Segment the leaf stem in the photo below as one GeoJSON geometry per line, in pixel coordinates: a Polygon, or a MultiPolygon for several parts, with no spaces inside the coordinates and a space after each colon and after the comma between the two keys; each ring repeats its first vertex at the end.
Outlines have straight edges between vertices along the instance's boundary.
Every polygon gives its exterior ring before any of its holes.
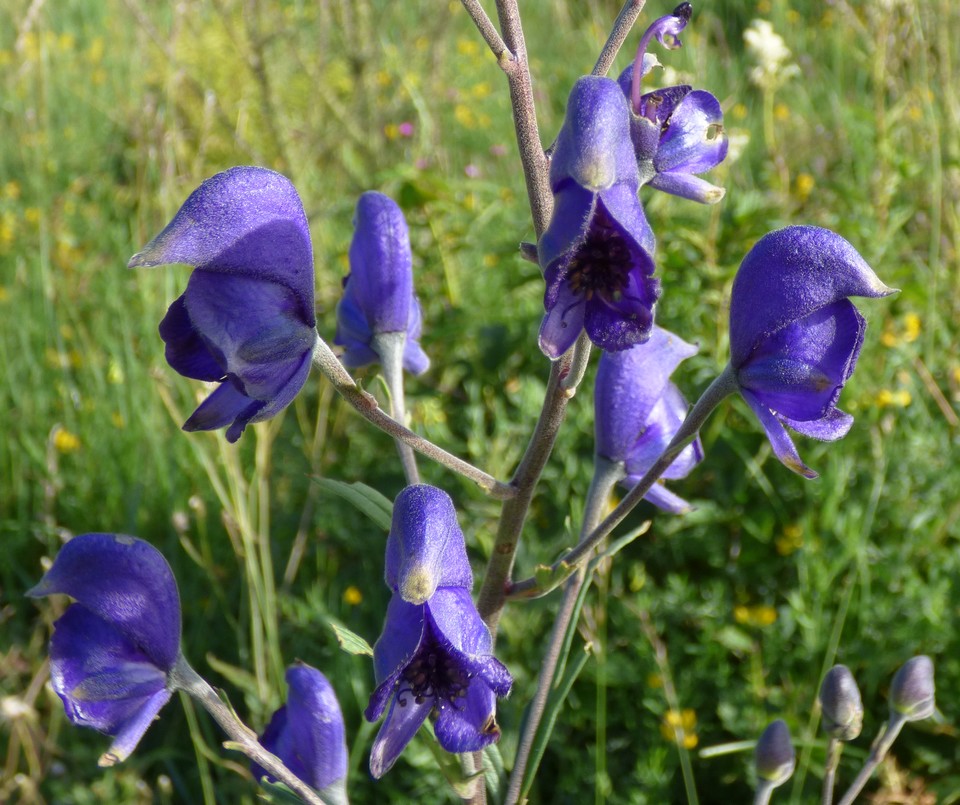
{"type": "Polygon", "coordinates": [[[231,739],[229,748],[237,749],[292,790],[308,805],[328,805],[325,801],[308,785],[287,768],[282,761],[263,747],[252,730],[240,721],[236,715],[220,698],[214,690],[189,664],[181,654],[170,674],[170,684],[187,693],[205,709],[231,739]]]}
{"type": "MultiPolygon", "coordinates": [[[[551,570],[555,572],[578,567],[588,561],[593,549],[626,517],[673,462],[681,451],[694,440],[702,425],[721,401],[737,390],[738,386],[734,373],[728,365],[706,390],[688,414],[670,443],[642,478],[625,496],[617,507],[575,548],[552,565],[551,570]]],[[[512,596],[530,597],[537,587],[536,578],[529,578],[511,585],[508,592],[512,596]]]]}
{"type": "Polygon", "coordinates": [[[513,486],[499,481],[494,477],[446,451],[400,424],[383,411],[374,397],[359,387],[323,339],[318,339],[313,356],[313,363],[331,382],[339,394],[365,419],[381,430],[429,458],[474,482],[493,498],[504,500],[512,498],[518,493],[513,486]]]}
{"type": "Polygon", "coordinates": [[[862,769],[840,801],[839,805],[851,805],[862,790],[893,744],[907,720],[906,716],[896,713],[891,713],[890,717],[875,740],[870,753],[862,769]]]}
{"type": "MultiPolygon", "coordinates": [[[[383,376],[390,394],[390,412],[393,419],[406,426],[407,418],[404,390],[403,359],[406,342],[406,332],[375,333],[371,341],[371,347],[380,358],[383,376]]],[[[395,441],[401,461],[407,483],[411,485],[418,484],[420,480],[414,452],[410,445],[395,437],[395,441]]]]}
{"type": "Polygon", "coordinates": [[[599,76],[605,76],[609,71],[621,48],[634,25],[636,20],[644,8],[646,0],[626,0],[615,22],[610,34],[592,71],[592,75],[599,76]]]}

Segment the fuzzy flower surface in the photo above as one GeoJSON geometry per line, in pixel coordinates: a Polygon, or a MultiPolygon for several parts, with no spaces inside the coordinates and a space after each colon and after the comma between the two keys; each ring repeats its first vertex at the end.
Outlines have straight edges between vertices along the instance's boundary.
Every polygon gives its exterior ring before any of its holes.
{"type": "Polygon", "coordinates": [[[168,678],[180,654],[181,620],[179,596],[175,580],[166,559],[151,544],[133,537],[102,533],[89,533],[72,538],[60,551],[50,569],[27,595],[33,598],[64,593],[76,600],[55,623],[50,645],[50,673],[54,689],[63,702],[68,719],[76,725],[91,727],[115,738],[99,765],[109,765],[127,759],[173,691],[168,678]]]}
{"type": "Polygon", "coordinates": [[[237,167],[211,177],[193,192],[166,228],[129,262],[129,267],[148,267],[181,262],[195,267],[184,293],[171,305],[159,328],[169,365],[180,374],[193,379],[221,383],[182,426],[186,431],[226,429],[229,442],[237,442],[247,424],[269,419],[289,405],[306,382],[317,337],[315,327],[313,254],[304,208],[294,187],[284,176],[260,167],[237,167]]]}
{"type": "Polygon", "coordinates": [[[377,685],[364,715],[371,722],[387,714],[371,749],[370,772],[378,779],[388,771],[425,720],[431,716],[438,744],[449,753],[474,752],[499,739],[500,731],[496,721],[496,698],[508,695],[513,681],[505,667],[491,655],[492,639],[471,598],[472,575],[452,501],[443,491],[423,484],[407,487],[396,499],[387,547],[385,581],[394,593],[389,603],[383,632],[373,649],[377,685]]]}
{"type": "MultiPolygon", "coordinates": [[[[686,415],[688,408],[687,402],[670,377],[681,361],[695,354],[698,349],[669,332],[654,325],[650,340],[620,352],[602,354],[598,366],[595,388],[595,441],[597,454],[610,461],[624,464],[624,485],[629,487],[637,483],[669,444],[686,415]]],[[[699,437],[681,452],[663,475],[664,479],[678,479],[686,476],[704,456],[699,437]]],[[[690,505],[658,482],[652,486],[645,499],[661,508],[674,513],[688,511],[690,505]]]]}
{"type": "Polygon", "coordinates": [[[355,229],[349,252],[350,273],[344,281],[344,293],[337,307],[337,330],[334,343],[345,347],[343,361],[348,368],[357,368],[379,362],[381,357],[374,348],[374,336],[385,333],[404,333],[403,368],[414,374],[422,374],[429,366],[429,360],[419,343],[422,327],[421,308],[413,290],[412,256],[407,222],[399,206],[389,196],[376,192],[365,192],[358,201],[354,222],[355,229]]]}
{"type": "Polygon", "coordinates": [[[638,197],[639,175],[630,134],[629,106],[614,79],[586,75],[576,82],[569,97],[564,123],[558,136],[550,168],[550,182],[554,197],[553,215],[538,244],[538,256],[546,281],[544,304],[546,312],[539,334],[540,349],[551,359],[557,359],[570,348],[583,330],[599,348],[616,352],[648,339],[660,290],[653,259],[654,237],[638,197]]]}
{"type": "MultiPolygon", "coordinates": [[[[344,802],[348,757],[343,716],[336,694],[326,677],[318,670],[302,662],[287,668],[286,679],[289,690],[286,703],[275,712],[259,742],[275,755],[298,777],[331,801],[344,802]]],[[[255,779],[269,777],[268,773],[256,764],[251,764],[255,779]]]]}
{"type": "Polygon", "coordinates": [[[849,431],[854,418],[836,407],[841,390],[854,371],[867,324],[848,296],[883,297],[896,292],[884,285],[852,245],[840,236],[828,230],[809,226],[794,226],[766,234],[746,255],[734,280],[730,308],[730,363],[742,396],[759,419],[778,459],[790,469],[811,479],[817,475],[802,462],[784,425],[806,436],[827,441],[839,439],[849,431]]]}
{"type": "Polygon", "coordinates": [[[679,35],[690,19],[690,4],[684,3],[671,14],[654,21],[643,36],[634,64],[624,69],[617,82],[630,103],[630,126],[641,182],[666,192],[702,203],[716,203],[724,197],[724,190],[696,176],[713,168],[725,159],[729,144],[723,125],[723,115],[719,102],[711,93],[684,85],[672,86],[641,94],[640,83],[658,61],[644,50],[654,38],[669,47],[680,47],[679,35]]]}

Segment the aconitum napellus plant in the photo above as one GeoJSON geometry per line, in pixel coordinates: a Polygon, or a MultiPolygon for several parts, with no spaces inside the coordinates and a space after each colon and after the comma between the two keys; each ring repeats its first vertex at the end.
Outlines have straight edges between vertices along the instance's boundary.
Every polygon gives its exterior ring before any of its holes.
{"type": "MultiPolygon", "coordinates": [[[[272,686],[254,731],[186,662],[181,651],[181,605],[170,565],[149,542],[110,534],[85,534],[67,542],[30,596],[67,594],[76,600],[55,623],[50,645],[51,679],[71,721],[114,736],[105,763],[125,760],[176,689],[192,695],[247,757],[256,782],[276,794],[280,783],[310,805],[344,805],[351,784],[391,787],[410,761],[420,775],[432,758],[459,798],[471,802],[536,800],[537,768],[576,677],[593,657],[573,650],[585,603],[612,633],[617,626],[590,596],[590,584],[648,524],[614,535],[642,499],[654,525],[663,516],[687,517],[692,507],[664,484],[698,471],[696,497],[708,499],[716,479],[700,438],[702,426],[721,402],[738,392],[759,420],[779,462],[811,479],[786,428],[815,439],[836,441],[855,425],[838,404],[866,342],[866,319],[849,297],[881,298],[892,293],[851,243],[832,231],[801,223],[763,235],[744,257],[729,290],[729,364],[711,380],[705,333],[680,320],[657,318],[680,284],[656,267],[658,246],[674,263],[685,253],[667,215],[647,216],[645,186],[701,203],[721,203],[725,191],[701,177],[728,155],[722,104],[710,91],[685,84],[649,89],[659,62],[654,51],[676,49],[694,16],[685,2],[648,25],[619,81],[607,75],[639,12],[628,2],[592,72],[573,81],[553,145],[543,148],[525,52],[517,0],[500,1],[502,35],[477,3],[463,3],[508,79],[536,243],[520,249],[542,272],[543,318],[519,323],[549,374],[538,419],[508,478],[499,479],[423,436],[429,428],[404,408],[404,382],[429,368],[421,306],[414,289],[413,267],[439,260],[414,249],[401,205],[379,190],[363,192],[356,203],[351,241],[334,247],[350,260],[340,299],[321,297],[318,333],[313,249],[304,205],[290,178],[262,167],[232,167],[200,183],[167,226],[128,262],[132,268],[184,263],[193,268],[184,292],[168,306],[154,348],[179,375],[212,385],[183,430],[221,430],[235,443],[248,425],[273,418],[294,401],[314,365],[358,414],[398,442],[403,480],[383,494],[353,477],[349,448],[323,467],[357,483],[321,479],[363,514],[351,535],[370,557],[382,557],[389,602],[364,614],[382,625],[379,635],[351,633],[328,597],[316,621],[333,625],[297,642],[307,656],[334,649],[333,633],[355,667],[352,681],[325,676],[310,657],[280,658],[280,638],[258,662],[258,684],[272,686]],[[593,466],[583,466],[561,434],[567,407],[594,361],[593,398],[593,466]],[[544,554],[550,518],[531,518],[532,505],[548,499],[568,508],[569,542],[559,558],[544,554]],[[538,597],[547,627],[534,645],[512,646],[511,612],[538,597]],[[415,451],[478,485],[478,492],[420,483],[415,451]],[[583,501],[557,501],[541,480],[562,449],[565,473],[584,490],[583,501]],[[362,716],[380,728],[351,724],[335,694],[336,687],[367,703],[362,716]],[[384,390],[366,379],[377,371],[385,379],[389,413],[381,408],[384,390]],[[509,659],[538,656],[529,668],[508,669],[509,659]],[[704,389],[691,406],[683,395],[702,382],[704,389]],[[482,582],[474,592],[474,567],[482,568],[482,582]],[[351,371],[365,368],[362,389],[351,371]]],[[[278,607],[266,512],[240,523],[224,513],[231,537],[245,529],[244,576],[256,625],[281,634],[286,613],[307,611],[293,584],[278,607]]],[[[849,668],[836,666],[819,692],[829,738],[823,799],[830,802],[841,742],[857,739],[863,706],[849,668]]],[[[757,802],[766,802],[797,766],[788,723],[777,718],[755,742],[753,769],[745,752],[729,761],[730,776],[758,781],[757,802]]],[[[894,677],[886,750],[903,724],[935,713],[932,659],[921,654],[894,677]]],[[[369,607],[362,568],[329,561],[351,579],[353,606],[369,607]]],[[[270,480],[291,470],[278,464],[265,474],[260,463],[256,490],[262,504],[270,480]]],[[[315,227],[331,227],[328,200],[311,199],[315,227]]],[[[655,733],[648,702],[639,698],[630,719],[655,733]]],[[[706,275],[697,277],[701,305],[723,296],[706,275]]],[[[872,753],[844,803],[858,792],[883,754],[872,753]]],[[[258,462],[268,455],[278,427],[258,431],[258,462]]],[[[454,404],[457,387],[446,378],[435,404],[454,404]]],[[[208,618],[211,602],[187,602],[185,615],[208,618]]],[[[482,422],[469,439],[475,453],[484,449],[482,422]]],[[[337,277],[325,259],[317,269],[333,288],[337,277]]],[[[774,463],[778,484],[801,483],[774,463]]],[[[315,402],[308,392],[297,403],[298,417],[315,402]]],[[[265,644],[259,631],[240,656],[265,644]]],[[[576,802],[589,798],[587,788],[566,793],[576,802]]],[[[317,553],[332,550],[329,539],[309,547],[317,553]]],[[[410,213],[416,202],[392,187],[410,213]]]]}

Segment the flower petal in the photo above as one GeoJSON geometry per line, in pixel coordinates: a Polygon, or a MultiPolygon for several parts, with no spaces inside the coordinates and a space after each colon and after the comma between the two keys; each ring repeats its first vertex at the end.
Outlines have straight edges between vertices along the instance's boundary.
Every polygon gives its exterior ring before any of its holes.
{"type": "Polygon", "coordinates": [[[715,185],[697,176],[680,173],[667,172],[657,174],[648,182],[649,186],[676,196],[704,204],[716,204],[725,197],[725,189],[715,185]]]}
{"type": "Polygon", "coordinates": [[[441,747],[450,753],[460,753],[477,751],[499,739],[500,730],[496,722],[496,696],[485,684],[474,680],[468,688],[466,696],[455,705],[448,703],[441,707],[434,727],[437,740],[441,747]]]}
{"type": "Polygon", "coordinates": [[[371,749],[369,765],[371,775],[378,780],[392,767],[403,750],[426,719],[433,707],[432,699],[417,704],[409,693],[399,693],[393,700],[389,712],[380,729],[371,749]]]}
{"type": "MultiPolygon", "coordinates": [[[[345,777],[347,772],[347,753],[343,718],[339,703],[331,685],[322,672],[301,663],[288,668],[286,675],[289,691],[286,705],[276,711],[261,740],[262,745],[280,758],[293,773],[317,790],[323,790],[345,777]]],[[[267,774],[262,768],[253,763],[253,775],[258,779],[267,774]]]]}
{"type": "Polygon", "coordinates": [[[56,594],[69,594],[87,609],[114,626],[159,668],[167,672],[173,665],[179,653],[181,628],[180,604],[176,583],[168,563],[161,553],[149,543],[133,537],[106,533],[91,533],[77,536],[64,545],[44,577],[27,595],[34,597],[56,594]]]}
{"type": "Polygon", "coordinates": [[[166,346],[165,357],[170,366],[181,375],[189,378],[206,381],[218,381],[224,378],[226,371],[220,364],[194,327],[187,311],[183,295],[181,295],[170,306],[159,326],[159,333],[166,346]]]}
{"type": "Polygon", "coordinates": [[[654,407],[660,399],[669,382],[669,378],[681,361],[697,352],[697,348],[685,342],[677,336],[654,325],[649,340],[622,351],[602,353],[598,365],[594,395],[595,415],[595,440],[597,453],[612,461],[624,461],[644,428],[654,407]]]}
{"type": "Polygon", "coordinates": [[[729,144],[723,130],[723,115],[718,101],[711,93],[701,90],[694,90],[685,95],[670,115],[666,131],[662,135],[654,160],[654,165],[658,173],[669,172],[696,174],[702,173],[718,165],[726,156],[729,144]]]}
{"type": "Polygon", "coordinates": [[[854,417],[838,409],[834,408],[818,420],[802,421],[794,420],[782,415],[780,419],[791,428],[805,436],[823,441],[834,441],[843,437],[848,433],[854,422],[854,417]]]}
{"type": "Polygon", "coordinates": [[[114,625],[79,604],[72,604],[56,622],[50,648],[52,685],[62,700],[69,719],[74,724],[91,727],[109,734],[116,734],[124,724],[135,718],[148,699],[166,688],[166,672],[155,665],[147,654],[114,625]]]}
{"type": "MultiPolygon", "coordinates": [[[[376,681],[381,688],[392,679],[394,683],[405,666],[412,660],[423,640],[425,614],[423,605],[414,605],[406,602],[396,594],[391,597],[387,610],[383,631],[374,648],[374,665],[376,681]]],[[[384,704],[391,691],[378,688],[371,700],[371,706],[367,713],[368,720],[376,720],[382,713],[384,704]]]]}
{"type": "Polygon", "coordinates": [[[853,372],[864,337],[866,322],[849,300],[841,299],[789,324],[763,339],[737,373],[741,387],[752,391],[763,404],[781,416],[803,421],[818,420],[834,407],[844,384],[853,372]]]}
{"type": "Polygon", "coordinates": [[[829,230],[806,226],[794,226],[766,234],[748,253],[741,265],[733,285],[730,310],[730,346],[732,367],[737,371],[767,336],[819,309],[849,296],[882,297],[896,292],[883,284],[863,259],[846,240],[829,230]]]}
{"type": "Polygon", "coordinates": [[[473,577],[466,551],[464,537],[459,525],[453,502],[447,494],[438,488],[424,484],[409,486],[400,492],[394,503],[391,528],[387,541],[385,581],[392,590],[399,592],[402,598],[412,604],[422,604],[433,595],[438,586],[472,588],[473,577]]]}
{"type": "Polygon", "coordinates": [[[790,437],[785,430],[779,418],[753,394],[747,390],[743,390],[742,395],[761,423],[777,458],[787,467],[793,471],[807,478],[816,478],[817,474],[802,462],[790,437]]]}
{"type": "Polygon", "coordinates": [[[410,316],[409,311],[413,296],[412,259],[407,223],[398,205],[386,195],[376,192],[365,192],[358,200],[354,221],[355,229],[349,252],[351,271],[347,286],[362,310],[373,332],[397,332],[406,330],[410,316]]]}
{"type": "MultiPolygon", "coordinates": [[[[636,476],[637,480],[652,466],[671,441],[685,418],[689,406],[677,388],[670,382],[647,419],[644,429],[628,452],[625,459],[627,477],[636,476]]],[[[681,451],[661,477],[667,479],[678,479],[686,476],[703,457],[702,446],[699,437],[681,451]]]]}
{"type": "Polygon", "coordinates": [[[260,167],[235,167],[209,179],[193,192],[167,227],[128,263],[130,267],[148,267],[172,263],[185,263],[208,271],[229,274],[281,284],[290,289],[296,300],[301,320],[311,328],[315,326],[313,259],[308,226],[300,199],[293,185],[281,174],[260,167]]]}
{"type": "Polygon", "coordinates": [[[227,437],[229,442],[236,442],[245,427],[266,406],[263,401],[253,400],[236,389],[230,381],[223,383],[207,397],[182,426],[183,430],[190,432],[219,429],[230,425],[227,437]]]}
{"type": "Polygon", "coordinates": [[[542,322],[539,334],[539,347],[552,361],[558,359],[575,343],[584,326],[585,308],[585,300],[572,292],[566,282],[556,285],[557,289],[554,305],[547,310],[542,322]]]}

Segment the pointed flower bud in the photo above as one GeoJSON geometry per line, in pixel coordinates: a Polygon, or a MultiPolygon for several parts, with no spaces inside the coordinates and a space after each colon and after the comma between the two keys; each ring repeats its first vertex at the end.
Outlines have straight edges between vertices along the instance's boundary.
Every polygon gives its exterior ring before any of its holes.
{"type": "Polygon", "coordinates": [[[835,407],[841,390],[854,371],[867,324],[847,296],[883,297],[896,292],[884,284],[851,245],[837,234],[817,227],[795,226],[772,232],[761,238],[744,258],[733,284],[730,308],[730,362],[744,399],[760,420],[778,459],[792,470],[811,479],[817,475],[802,462],[783,424],[806,436],[832,442],[848,433],[854,418],[835,407]]]}
{"type": "Polygon", "coordinates": [[[49,571],[27,595],[33,598],[64,593],[76,600],[55,623],[50,646],[50,670],[53,687],[62,700],[69,721],[114,736],[114,742],[99,763],[105,766],[127,759],[172,693],[170,674],[180,654],[181,623],[179,595],[171,569],[161,553],[141,539],[114,534],[92,533],[76,536],[61,549],[49,571]]]}
{"type": "Polygon", "coordinates": [[[890,700],[891,712],[912,721],[922,720],[931,716],[935,710],[935,691],[933,662],[929,656],[920,655],[910,659],[898,669],[891,683],[890,700]]]}
{"type": "Polygon", "coordinates": [[[836,665],[827,672],[820,689],[819,697],[822,713],[822,725],[825,732],[832,737],[842,741],[851,741],[858,737],[862,729],[863,715],[863,707],[859,689],[850,670],[845,665],[836,665]]]}
{"type": "MultiPolygon", "coordinates": [[[[321,672],[303,663],[298,663],[287,669],[286,675],[289,691],[286,704],[275,712],[260,741],[267,750],[274,754],[298,777],[316,790],[329,802],[346,802],[345,789],[348,756],[342,712],[333,688],[321,672]]],[[[254,777],[259,780],[265,776],[272,780],[265,770],[256,764],[251,764],[254,777]]]]}
{"type": "MultiPolygon", "coordinates": [[[[668,378],[680,362],[696,353],[697,348],[655,325],[649,341],[620,352],[604,352],[599,360],[595,388],[595,431],[597,455],[613,462],[623,462],[626,475],[623,485],[632,487],[653,464],[672,439],[686,415],[688,406],[680,391],[668,378]]],[[[685,477],[703,457],[702,445],[698,439],[683,450],[663,476],[666,480],[685,477]]],[[[644,497],[655,505],[673,513],[680,513],[689,509],[689,505],[658,482],[644,497]]]]}
{"type": "Polygon", "coordinates": [[[426,486],[408,487],[395,501],[393,523],[388,541],[386,582],[395,591],[388,608],[383,631],[373,650],[377,685],[364,715],[371,723],[387,713],[371,751],[370,771],[377,779],[388,771],[428,716],[435,716],[434,729],[439,745],[450,753],[474,752],[499,739],[500,732],[496,722],[496,698],[508,695],[513,681],[508,671],[491,653],[492,639],[470,596],[471,577],[462,535],[450,500],[442,491],[426,486]]]}
{"type": "Polygon", "coordinates": [[[637,195],[640,180],[630,138],[628,106],[615,81],[608,78],[588,76],[579,79],[571,91],[565,117],[551,162],[550,181],[554,196],[553,216],[537,247],[546,282],[544,302],[546,313],[540,331],[540,347],[549,358],[556,359],[568,351],[584,328],[593,343],[602,349],[617,351],[649,339],[655,304],[660,294],[659,280],[654,278],[654,238],[637,195]]]}
{"type": "Polygon", "coordinates": [[[247,424],[272,418],[290,403],[306,382],[317,337],[315,328],[313,255],[308,226],[300,198],[289,180],[277,173],[259,167],[236,167],[212,177],[194,191],[165,229],[130,260],[129,267],[148,267],[181,262],[195,267],[184,293],[171,305],[159,328],[166,347],[166,361],[181,375],[198,380],[219,381],[220,385],[198,408],[182,427],[188,431],[227,428],[226,438],[237,442],[247,424]]]}
{"type": "Polygon", "coordinates": [[[778,719],[769,724],[762,734],[757,743],[754,756],[756,772],[759,778],[776,787],[783,784],[792,776],[796,763],[795,754],[788,727],[782,719],[778,719]]]}
{"type": "Polygon", "coordinates": [[[376,192],[365,192],[358,200],[354,222],[355,230],[350,249],[350,273],[344,281],[344,294],[337,307],[337,330],[334,343],[345,347],[344,362],[349,368],[357,368],[382,361],[372,345],[375,336],[386,333],[402,333],[406,336],[403,351],[403,366],[409,372],[420,375],[429,367],[429,360],[419,344],[422,324],[420,305],[413,291],[412,256],[407,223],[399,206],[389,196],[376,192]]]}

